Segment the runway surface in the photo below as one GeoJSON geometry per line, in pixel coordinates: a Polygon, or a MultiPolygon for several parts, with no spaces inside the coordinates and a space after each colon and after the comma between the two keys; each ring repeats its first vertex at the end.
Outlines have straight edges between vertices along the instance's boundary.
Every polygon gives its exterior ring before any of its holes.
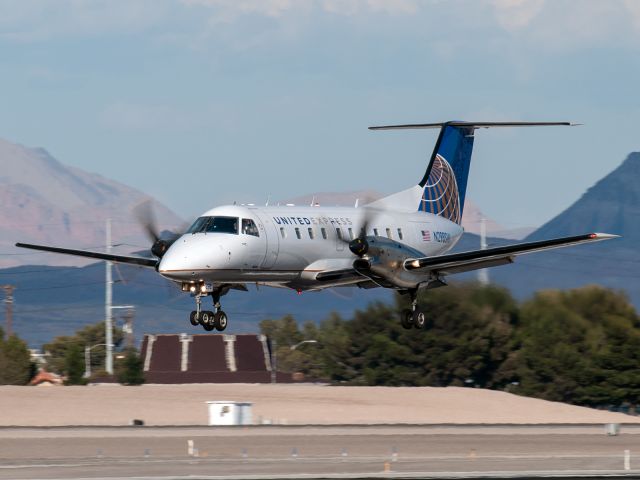
{"type": "Polygon", "coordinates": [[[616,436],[606,436],[601,425],[586,426],[474,426],[431,426],[235,427],[14,428],[0,429],[0,479],[120,478],[373,478],[377,477],[428,478],[519,478],[557,475],[589,477],[604,475],[640,475],[640,429],[631,426],[616,436]],[[189,452],[189,440],[193,441],[193,451],[189,452]],[[625,466],[625,450],[630,452],[625,466]]]}

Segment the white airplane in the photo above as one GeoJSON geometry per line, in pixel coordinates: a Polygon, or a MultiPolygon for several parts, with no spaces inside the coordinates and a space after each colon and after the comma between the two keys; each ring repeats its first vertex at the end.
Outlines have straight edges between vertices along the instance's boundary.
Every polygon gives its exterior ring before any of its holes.
{"type": "Polygon", "coordinates": [[[206,212],[183,234],[170,239],[161,239],[151,221],[146,226],[154,242],[150,250],[156,258],[107,254],[99,252],[17,243],[18,247],[80,256],[153,268],[162,276],[173,281],[195,298],[196,308],[190,315],[191,325],[202,325],[205,330],[225,330],[228,316],[221,309],[220,298],[232,289],[247,291],[246,283],[293,289],[299,292],[342,286],[365,288],[389,288],[410,296],[412,308],[403,312],[400,321],[404,328],[425,328],[425,314],[417,306],[417,290],[444,286],[446,277],[452,274],[512,263],[518,255],[614,238],[618,235],[594,233],[457,253],[448,253],[464,233],[461,223],[475,131],[480,128],[558,125],[572,125],[567,122],[473,122],[451,121],[442,123],[369,127],[373,130],[386,129],[440,128],[440,133],[425,173],[417,185],[360,207],[282,206],[220,206],[206,212]],[[202,310],[201,299],[212,296],[213,311],[202,310]]]}

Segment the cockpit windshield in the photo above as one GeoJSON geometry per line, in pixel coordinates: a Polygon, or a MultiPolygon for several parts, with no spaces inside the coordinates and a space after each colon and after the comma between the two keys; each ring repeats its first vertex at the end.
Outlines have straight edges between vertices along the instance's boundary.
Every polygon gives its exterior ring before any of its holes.
{"type": "Polygon", "coordinates": [[[217,216],[215,217],[199,217],[189,229],[187,232],[192,234],[199,233],[215,233],[238,234],[238,229],[239,217],[233,217],[217,216]]]}

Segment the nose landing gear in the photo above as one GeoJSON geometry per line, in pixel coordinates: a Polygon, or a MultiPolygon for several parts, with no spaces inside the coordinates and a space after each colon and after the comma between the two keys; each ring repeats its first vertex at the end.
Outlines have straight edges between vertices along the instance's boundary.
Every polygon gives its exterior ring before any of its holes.
{"type": "Polygon", "coordinates": [[[425,328],[426,322],[426,318],[424,312],[417,307],[417,289],[408,291],[411,296],[411,309],[404,310],[401,314],[401,325],[406,329],[416,328],[417,329],[421,329],[425,328]]]}
{"type": "Polygon", "coordinates": [[[211,294],[213,301],[213,311],[203,310],[201,308],[201,298],[209,295],[209,293],[198,293],[194,295],[196,303],[196,310],[192,311],[189,318],[191,325],[195,326],[200,325],[207,331],[212,331],[215,329],[219,331],[223,331],[227,328],[228,320],[226,313],[221,310],[220,298],[221,294],[220,290],[214,290],[211,294]]]}

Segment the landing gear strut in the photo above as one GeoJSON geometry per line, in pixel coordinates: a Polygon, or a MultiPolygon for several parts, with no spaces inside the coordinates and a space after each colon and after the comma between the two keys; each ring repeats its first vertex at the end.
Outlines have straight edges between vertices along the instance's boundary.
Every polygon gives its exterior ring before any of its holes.
{"type": "Polygon", "coordinates": [[[215,329],[222,331],[226,329],[228,322],[227,314],[221,310],[220,297],[224,294],[221,289],[214,289],[210,294],[213,300],[213,311],[201,310],[201,298],[209,295],[209,293],[198,293],[194,295],[196,303],[196,309],[190,313],[190,322],[192,326],[202,325],[206,331],[211,331],[215,329]]]}
{"type": "Polygon", "coordinates": [[[401,325],[406,329],[416,328],[417,329],[424,329],[426,322],[426,318],[424,312],[417,307],[417,289],[413,289],[408,292],[411,297],[411,310],[407,309],[402,312],[401,317],[401,325]]]}

